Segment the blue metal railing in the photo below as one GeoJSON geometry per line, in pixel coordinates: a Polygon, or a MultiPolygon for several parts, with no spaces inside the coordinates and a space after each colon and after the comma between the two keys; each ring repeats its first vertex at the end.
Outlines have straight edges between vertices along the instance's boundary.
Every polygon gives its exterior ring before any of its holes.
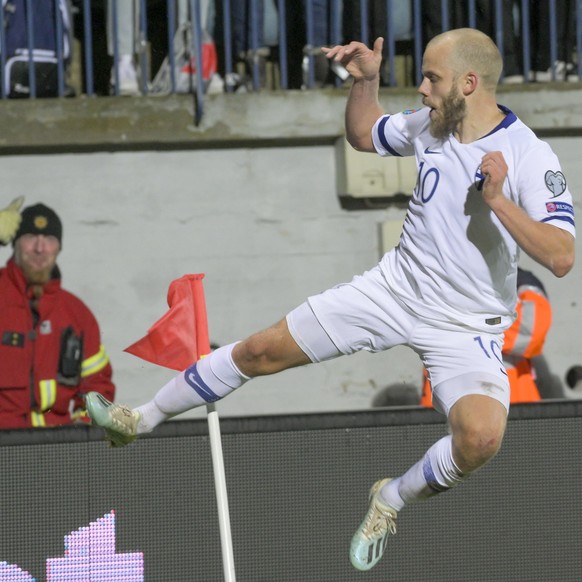
{"type": "MultiPolygon", "coordinates": [[[[423,45],[422,24],[422,15],[421,0],[413,0],[413,18],[414,40],[413,48],[415,77],[416,84],[419,85],[421,80],[422,50],[423,45]]],[[[390,61],[389,65],[392,69],[394,63],[390,61]]]]}
{"type": "Polygon", "coordinates": [[[0,70],[1,74],[0,87],[0,96],[2,99],[6,98],[6,94],[4,78],[5,63],[6,59],[5,57],[6,53],[6,42],[5,35],[1,33],[5,30],[4,15],[4,10],[0,10],[0,70]]]}
{"type": "MultiPolygon", "coordinates": [[[[278,18],[277,27],[278,44],[269,56],[278,72],[278,89],[289,90],[291,66],[297,67],[297,62],[289,59],[301,59],[304,64],[303,88],[310,90],[325,84],[332,87],[342,85],[342,80],[332,74],[324,81],[316,78],[317,52],[321,40],[315,30],[325,28],[325,44],[338,44],[344,37],[342,8],[349,0],[295,0],[214,0],[214,17],[203,14],[201,0],[166,0],[168,90],[164,94],[178,92],[177,59],[174,49],[176,33],[180,28],[178,22],[178,2],[186,2],[189,19],[189,46],[185,47],[190,67],[202,72],[205,22],[222,50],[219,68],[226,92],[233,92],[237,86],[236,75],[241,66],[240,55],[234,55],[235,37],[240,28],[233,25],[232,12],[244,5],[248,20],[247,53],[250,57],[245,64],[248,90],[261,90],[264,78],[259,57],[263,36],[261,12],[266,1],[272,2],[278,18]],[[304,30],[295,30],[296,19],[289,21],[289,11],[300,6],[304,30]],[[300,36],[304,40],[305,50],[299,56],[290,50],[300,36]],[[319,10],[321,1],[325,2],[327,21],[322,24],[319,10]]],[[[0,62],[2,73],[0,87],[2,99],[11,97],[11,87],[5,71],[10,58],[7,41],[13,15],[6,6],[13,4],[26,12],[26,44],[30,64],[28,70],[29,97],[37,98],[38,78],[33,56],[36,32],[33,14],[36,1],[54,2],[56,45],[57,86],[55,96],[67,96],[66,77],[69,61],[65,59],[63,35],[67,33],[58,0],[12,0],[0,11],[0,62]]],[[[406,53],[411,59],[411,84],[421,82],[422,53],[425,43],[423,4],[420,0],[409,0],[409,35],[404,39],[397,34],[395,11],[403,6],[401,0],[385,0],[386,28],[381,34],[385,37],[385,56],[388,74],[385,84],[391,87],[397,85],[396,64],[398,56],[406,53]]],[[[504,22],[504,0],[494,0],[492,34],[501,52],[505,52],[507,26],[515,27],[519,35],[520,61],[525,82],[531,82],[532,40],[529,23],[533,7],[539,11],[538,0],[518,0],[517,5],[520,15],[519,22],[504,22]]],[[[547,34],[551,80],[560,80],[556,64],[560,57],[559,47],[562,39],[557,18],[557,2],[571,2],[575,16],[574,69],[569,72],[582,78],[582,0],[545,0],[548,8],[547,34]]],[[[145,95],[152,92],[151,80],[147,76],[152,60],[148,52],[148,0],[133,0],[135,8],[135,64],[139,72],[139,93],[145,95]]],[[[96,34],[92,17],[93,0],[76,0],[77,20],[82,23],[84,76],[82,92],[89,96],[96,95],[93,40],[96,34]]],[[[110,20],[113,58],[112,77],[112,95],[119,95],[120,77],[119,19],[117,5],[128,0],[111,0],[110,20]]],[[[379,31],[372,16],[372,0],[354,0],[356,13],[359,18],[359,39],[370,46],[379,31]]],[[[196,119],[202,118],[207,80],[195,74],[190,82],[190,91],[195,99],[196,119]]],[[[440,19],[440,29],[445,30],[457,23],[449,9],[451,3],[447,0],[436,0],[435,7],[440,19]]],[[[474,27],[478,24],[476,0],[460,0],[455,5],[465,7],[466,21],[462,25],[474,27]]]]}
{"type": "Polygon", "coordinates": [[[529,22],[529,0],[521,0],[521,11],[522,15],[521,28],[522,41],[523,61],[523,71],[525,80],[529,80],[529,74],[531,63],[530,41],[529,28],[528,24],[529,22]]]}
{"type": "Polygon", "coordinates": [[[112,11],[111,15],[113,36],[113,66],[114,88],[114,94],[119,97],[119,83],[120,79],[119,72],[119,33],[118,26],[119,28],[117,5],[117,0],[111,0],[112,11]]]}
{"type": "Polygon", "coordinates": [[[92,39],[91,12],[91,0],[83,0],[82,16],[83,20],[84,39],[85,41],[84,46],[86,78],[86,92],[89,96],[94,94],[93,75],[93,53],[92,48],[93,44],[92,39]]]}
{"type": "MultiPolygon", "coordinates": [[[[192,43],[191,50],[195,57],[196,67],[196,71],[203,72],[202,59],[202,32],[201,19],[200,0],[190,0],[190,12],[192,16],[194,32],[192,36],[192,43]]],[[[195,97],[195,104],[194,111],[195,125],[199,124],[202,117],[203,109],[204,80],[202,74],[196,74],[196,85],[193,89],[193,93],[195,97]]]]}
{"type": "Polygon", "coordinates": [[[26,29],[27,47],[30,58],[28,74],[28,80],[30,92],[30,96],[35,99],[36,95],[36,86],[35,63],[32,57],[33,50],[35,45],[34,42],[34,31],[32,15],[32,0],[26,0],[25,4],[27,13],[30,17],[26,19],[26,29]]]}

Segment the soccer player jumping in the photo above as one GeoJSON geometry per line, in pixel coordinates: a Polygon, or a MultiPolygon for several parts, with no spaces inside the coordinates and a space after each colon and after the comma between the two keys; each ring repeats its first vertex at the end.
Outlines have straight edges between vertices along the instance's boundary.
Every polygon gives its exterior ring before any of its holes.
{"type": "Polygon", "coordinates": [[[360,42],[324,49],[327,57],[344,65],[353,77],[345,115],[347,139],[355,149],[385,156],[416,156],[419,174],[398,246],[384,255],[378,265],[363,274],[307,300],[272,327],[217,350],[188,368],[159,390],[153,400],[133,410],[109,402],[93,392],[87,396],[87,408],[94,423],[104,428],[114,445],[124,445],[176,414],[224,397],[255,376],[273,374],[292,367],[324,361],[361,350],[380,352],[397,345],[408,345],[419,354],[431,380],[434,406],[447,417],[451,433],[438,441],[401,477],[381,479],[372,486],[368,513],[352,538],[350,557],[355,569],[370,570],[384,554],[388,535],[396,532],[397,513],[407,504],[441,493],[464,481],[497,453],[503,438],[509,404],[509,386],[501,355],[504,332],[515,318],[517,267],[520,249],[560,278],[573,267],[575,226],[572,199],[556,155],[513,112],[496,103],[496,87],[502,71],[502,58],[491,38],[474,29],[456,29],[431,39],[423,56],[421,92],[425,108],[385,116],[378,99],[383,39],[377,38],[372,51],[360,42]]]}

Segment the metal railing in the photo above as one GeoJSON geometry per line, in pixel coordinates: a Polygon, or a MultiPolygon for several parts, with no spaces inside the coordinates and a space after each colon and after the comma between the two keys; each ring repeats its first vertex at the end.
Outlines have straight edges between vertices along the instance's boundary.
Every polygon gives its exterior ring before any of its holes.
{"type": "MultiPolygon", "coordinates": [[[[178,6],[187,12],[187,30],[182,43],[191,70],[202,71],[204,35],[209,33],[221,50],[217,69],[220,75],[220,90],[235,92],[242,83],[249,92],[264,89],[264,59],[261,27],[265,2],[271,2],[277,14],[276,30],[277,44],[272,49],[269,60],[276,73],[276,89],[286,90],[300,88],[290,82],[290,67],[301,67],[303,76],[300,89],[311,90],[325,85],[339,87],[345,81],[341,76],[330,74],[323,81],[318,73],[319,45],[331,45],[357,38],[368,45],[380,34],[385,37],[384,86],[397,86],[397,60],[404,58],[411,62],[406,84],[420,84],[422,55],[426,40],[427,5],[431,4],[432,18],[439,18],[432,30],[443,31],[456,26],[480,27],[482,23],[482,2],[471,0],[452,2],[448,0],[409,0],[408,5],[398,0],[155,0],[165,6],[167,33],[167,89],[165,94],[178,92],[176,44],[178,6]],[[233,12],[243,6],[248,30],[244,54],[234,54],[234,44],[240,45],[240,22],[233,21],[233,12]],[[384,29],[378,30],[378,5],[387,16],[384,29]],[[404,5],[407,33],[395,30],[401,23],[404,5]],[[325,43],[315,29],[322,26],[322,13],[325,19],[325,43]],[[297,18],[289,23],[289,13],[299,10],[301,26],[297,27],[297,18]],[[345,21],[346,9],[351,9],[357,24],[345,21]],[[300,54],[290,52],[299,43],[304,43],[300,54]],[[455,12],[461,5],[465,15],[461,21],[455,12]],[[345,32],[352,24],[351,36],[345,32]]],[[[39,24],[33,19],[40,3],[51,3],[54,17],[54,96],[62,97],[72,95],[66,80],[71,61],[64,39],[82,31],[83,66],[83,86],[77,93],[95,96],[95,56],[93,40],[96,32],[92,17],[95,0],[3,0],[3,8],[0,12],[0,62],[2,70],[0,89],[2,98],[14,97],[9,71],[13,54],[7,54],[13,44],[11,27],[18,11],[24,11],[26,28],[20,54],[20,61],[28,59],[27,88],[20,96],[32,98],[46,96],[40,92],[38,70],[41,66],[35,56],[39,24]],[[68,4],[69,14],[61,10],[63,3],[68,4]],[[74,28],[72,19],[83,25],[74,28]],[[71,17],[70,8],[76,13],[71,17]]],[[[540,0],[489,0],[489,34],[493,37],[503,54],[507,54],[506,37],[508,26],[515,30],[520,54],[521,74],[517,80],[526,83],[537,80],[532,75],[532,36],[530,24],[533,9],[539,13],[540,0]],[[509,2],[514,16],[509,23],[505,17],[509,2]]],[[[120,61],[118,3],[133,2],[135,39],[134,64],[139,73],[137,94],[145,95],[158,93],[148,72],[151,67],[148,32],[148,11],[154,0],[109,0],[112,54],[111,95],[120,95],[120,61]]],[[[546,28],[549,69],[544,80],[557,81],[566,78],[560,58],[560,43],[564,41],[556,13],[568,3],[575,20],[575,43],[568,73],[571,79],[582,79],[582,0],[542,0],[548,11],[546,28]]],[[[192,74],[187,92],[194,93],[198,120],[202,115],[205,96],[210,81],[201,75],[192,74]]],[[[105,66],[106,58],[97,66],[105,66]]]]}

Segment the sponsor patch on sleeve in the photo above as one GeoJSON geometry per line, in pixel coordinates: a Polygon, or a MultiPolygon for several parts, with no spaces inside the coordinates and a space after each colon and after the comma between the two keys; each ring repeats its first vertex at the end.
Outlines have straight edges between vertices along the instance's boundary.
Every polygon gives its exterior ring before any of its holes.
{"type": "Polygon", "coordinates": [[[572,205],[566,203],[560,202],[546,202],[546,209],[548,213],[563,212],[574,215],[574,210],[572,205]]]}

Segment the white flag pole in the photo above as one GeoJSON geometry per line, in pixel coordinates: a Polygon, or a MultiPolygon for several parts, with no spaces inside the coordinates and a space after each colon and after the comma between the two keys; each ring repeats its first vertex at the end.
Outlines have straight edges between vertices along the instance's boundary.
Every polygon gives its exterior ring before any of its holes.
{"type": "Polygon", "coordinates": [[[218,509],[223,566],[225,582],[235,582],[235,572],[229,512],[221,437],[218,414],[214,403],[206,405],[213,467],[218,509]]]}

